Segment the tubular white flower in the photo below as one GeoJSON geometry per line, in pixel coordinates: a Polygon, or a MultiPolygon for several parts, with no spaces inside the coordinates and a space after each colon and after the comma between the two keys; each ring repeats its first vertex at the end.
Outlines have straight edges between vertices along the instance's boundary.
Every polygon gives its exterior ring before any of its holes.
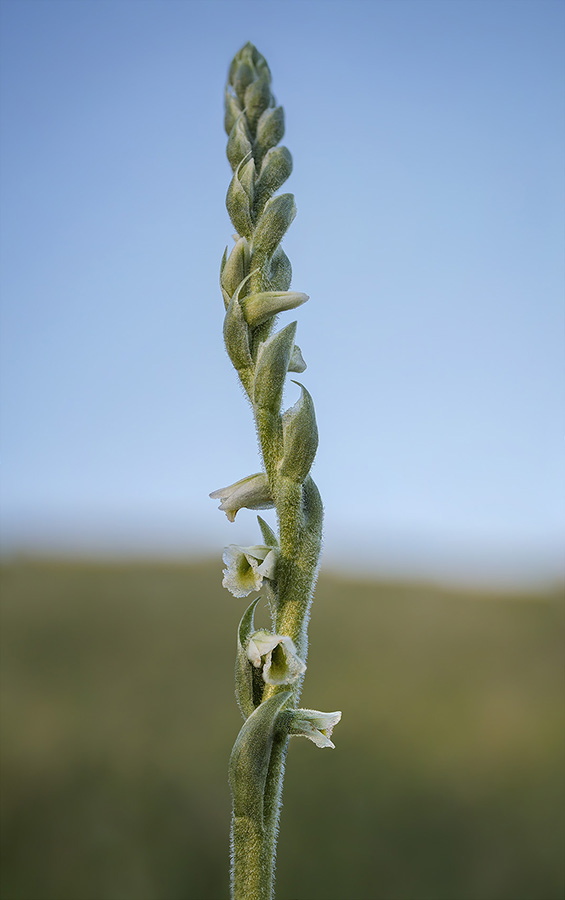
{"type": "Polygon", "coordinates": [[[334,744],[331,740],[332,731],[341,718],[341,712],[324,713],[319,711],[307,709],[290,710],[287,714],[289,734],[306,737],[311,740],[320,748],[328,747],[335,748],[334,744]]]}
{"type": "Polygon", "coordinates": [[[233,522],[239,509],[243,508],[256,509],[265,509],[274,507],[274,501],[271,495],[268,481],[265,473],[257,473],[224,488],[212,492],[209,496],[213,499],[221,499],[219,509],[225,512],[229,521],[233,522]]]}
{"type": "Polygon", "coordinates": [[[224,571],[224,578],[222,584],[236,597],[244,597],[253,591],[260,591],[264,578],[274,580],[278,555],[278,551],[274,548],[263,545],[259,545],[248,547],[242,547],[232,544],[225,548],[223,559],[227,567],[224,571]]]}
{"type": "Polygon", "coordinates": [[[248,658],[254,667],[262,669],[263,680],[268,684],[272,685],[289,684],[295,682],[306,670],[306,665],[297,655],[295,645],[291,638],[285,635],[277,635],[266,631],[260,630],[251,635],[247,650],[248,658]]]}
{"type": "Polygon", "coordinates": [[[310,297],[306,294],[301,292],[287,291],[269,291],[249,294],[241,302],[245,319],[250,327],[256,327],[281,312],[296,308],[306,302],[310,297]]]}

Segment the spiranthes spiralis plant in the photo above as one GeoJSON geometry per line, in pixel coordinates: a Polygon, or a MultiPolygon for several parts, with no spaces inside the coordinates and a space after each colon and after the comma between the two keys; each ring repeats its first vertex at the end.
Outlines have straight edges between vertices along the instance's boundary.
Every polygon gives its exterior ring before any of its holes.
{"type": "Polygon", "coordinates": [[[262,458],[263,470],[212,493],[231,523],[240,509],[277,509],[278,537],[264,519],[257,517],[263,543],[246,547],[231,545],[224,550],[224,585],[237,598],[262,590],[273,621],[271,630],[257,629],[253,617],[261,595],[246,609],[238,628],[235,681],[237,699],[244,721],[230,757],[229,778],[233,801],[231,840],[231,884],[233,900],[270,900],[273,894],[275,856],[285,759],[290,736],[303,735],[320,747],[333,747],[330,733],[342,714],[298,708],[307,655],[307,629],[321,546],[323,507],[317,487],[309,474],[319,444],[313,400],[301,383],[299,400],[283,413],[281,407],[287,373],[301,373],[307,368],[295,339],[296,321],[274,332],[277,314],[296,308],[308,300],[307,294],[290,290],[291,264],[280,244],[297,211],[292,193],[277,193],[292,171],[292,158],[287,148],[279,145],[284,133],[284,114],[271,92],[271,74],[266,61],[250,42],[237,53],[230,67],[225,93],[225,128],[228,135],[227,154],[233,173],[225,203],[236,233],[230,254],[226,249],[221,263],[220,284],[225,306],[224,343],[252,407],[262,458]]]}

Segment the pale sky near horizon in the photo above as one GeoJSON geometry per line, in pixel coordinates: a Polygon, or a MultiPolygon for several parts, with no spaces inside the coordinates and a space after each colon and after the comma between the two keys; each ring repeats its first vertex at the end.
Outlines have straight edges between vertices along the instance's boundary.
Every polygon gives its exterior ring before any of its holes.
{"type": "MultiPolygon", "coordinates": [[[[250,39],[270,62],[275,95],[286,111],[286,143],[294,157],[294,171],[285,188],[295,193],[299,213],[283,244],[294,268],[293,287],[312,297],[293,317],[308,368],[301,378],[315,399],[321,442],[313,474],[327,506],[324,566],[396,573],[465,577],[551,577],[563,572],[565,513],[563,449],[564,371],[565,5],[557,0],[360,0],[101,0],[5,0],[0,6],[1,400],[2,536],[5,552],[54,549],[86,552],[219,553],[226,543],[257,543],[255,514],[243,510],[231,527],[207,493],[259,469],[251,416],[223,347],[218,267],[232,230],[223,204],[229,179],[223,128],[223,86],[230,59],[250,39]]],[[[299,391],[289,384],[285,403],[294,403],[299,391]]]]}

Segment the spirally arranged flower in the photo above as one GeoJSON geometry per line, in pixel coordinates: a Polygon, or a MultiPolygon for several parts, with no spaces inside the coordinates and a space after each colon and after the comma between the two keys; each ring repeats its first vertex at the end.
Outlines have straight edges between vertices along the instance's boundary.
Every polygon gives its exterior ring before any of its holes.
{"type": "Polygon", "coordinates": [[[295,682],[306,670],[306,665],[297,654],[295,645],[291,638],[285,635],[278,635],[260,629],[252,635],[249,641],[247,653],[250,662],[257,668],[262,668],[263,679],[267,684],[274,685],[289,684],[295,682]]]}
{"type": "Polygon", "coordinates": [[[274,501],[271,494],[267,478],[264,473],[258,473],[247,477],[233,484],[210,493],[211,499],[221,499],[219,509],[225,512],[229,521],[234,523],[237,512],[242,508],[255,509],[266,509],[274,507],[274,501]]]}
{"type": "Polygon", "coordinates": [[[278,558],[278,552],[275,548],[263,545],[244,547],[232,544],[225,548],[223,560],[227,567],[224,571],[223,586],[229,590],[235,597],[244,597],[253,591],[260,591],[264,579],[274,580],[278,558]]]}
{"type": "Polygon", "coordinates": [[[296,709],[284,714],[288,719],[288,730],[291,735],[303,736],[308,738],[321,748],[327,747],[336,749],[331,739],[331,735],[334,727],[341,719],[341,712],[324,713],[319,711],[307,709],[296,709]]]}

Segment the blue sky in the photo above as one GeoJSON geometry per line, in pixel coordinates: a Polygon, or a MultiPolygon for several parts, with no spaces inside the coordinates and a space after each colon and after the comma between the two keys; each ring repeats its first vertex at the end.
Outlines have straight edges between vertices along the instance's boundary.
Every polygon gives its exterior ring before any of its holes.
{"type": "MultiPolygon", "coordinates": [[[[218,264],[232,231],[223,202],[229,179],[222,119],[223,87],[229,62],[241,45],[251,39],[271,64],[274,92],[286,113],[286,139],[296,166],[287,187],[295,194],[299,213],[283,244],[294,268],[293,287],[312,297],[298,312],[298,340],[308,364],[303,380],[315,399],[321,438],[314,473],[326,505],[325,566],[446,577],[549,577],[562,570],[565,521],[563,450],[564,368],[564,4],[556,0],[445,0],[337,0],[205,0],[2,0],[1,12],[1,277],[2,529],[4,549],[191,554],[258,540],[254,514],[243,510],[231,527],[207,493],[258,469],[252,418],[223,347],[218,264]]],[[[294,404],[298,390],[289,384],[285,402],[294,404]]]]}

